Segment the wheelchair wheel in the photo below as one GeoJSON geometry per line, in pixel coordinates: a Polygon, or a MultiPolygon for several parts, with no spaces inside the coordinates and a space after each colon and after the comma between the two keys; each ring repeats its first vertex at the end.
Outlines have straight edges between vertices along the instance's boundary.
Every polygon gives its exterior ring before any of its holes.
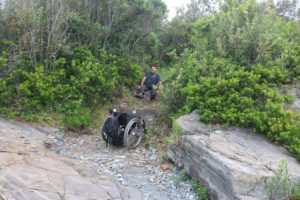
{"type": "Polygon", "coordinates": [[[145,121],[138,118],[134,118],[130,120],[125,129],[124,134],[124,146],[131,149],[136,148],[140,143],[144,134],[145,130],[145,121]]]}

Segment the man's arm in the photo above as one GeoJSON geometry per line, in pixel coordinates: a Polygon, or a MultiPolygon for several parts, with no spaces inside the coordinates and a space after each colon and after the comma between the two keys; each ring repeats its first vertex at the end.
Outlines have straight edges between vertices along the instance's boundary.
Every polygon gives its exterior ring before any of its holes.
{"type": "Polygon", "coordinates": [[[145,82],[147,77],[145,76],[144,76],[141,82],[141,86],[143,86],[145,82]]]}
{"type": "Polygon", "coordinates": [[[157,84],[156,90],[160,90],[159,89],[162,83],[161,79],[157,84]]]}
{"type": "Polygon", "coordinates": [[[157,85],[156,90],[160,90],[159,89],[162,83],[160,76],[160,75],[157,74],[157,85]]]}

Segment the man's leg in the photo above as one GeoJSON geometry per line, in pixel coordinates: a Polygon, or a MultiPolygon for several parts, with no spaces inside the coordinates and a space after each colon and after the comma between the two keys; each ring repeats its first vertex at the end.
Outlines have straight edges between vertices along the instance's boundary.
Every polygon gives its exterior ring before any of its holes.
{"type": "Polygon", "coordinates": [[[155,100],[156,96],[157,92],[156,94],[156,90],[153,86],[150,91],[150,100],[155,100]]]}
{"type": "Polygon", "coordinates": [[[145,85],[141,86],[138,90],[138,92],[137,96],[141,98],[143,98],[145,94],[146,86],[145,85]]]}

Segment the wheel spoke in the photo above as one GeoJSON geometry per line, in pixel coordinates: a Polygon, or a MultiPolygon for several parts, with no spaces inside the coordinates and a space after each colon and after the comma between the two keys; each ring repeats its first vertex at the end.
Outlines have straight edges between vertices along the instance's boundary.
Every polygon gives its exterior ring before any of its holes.
{"type": "Polygon", "coordinates": [[[125,129],[124,136],[124,145],[129,148],[136,148],[140,143],[144,133],[144,129],[140,123],[141,123],[141,120],[138,118],[133,118],[127,125],[125,129]]]}

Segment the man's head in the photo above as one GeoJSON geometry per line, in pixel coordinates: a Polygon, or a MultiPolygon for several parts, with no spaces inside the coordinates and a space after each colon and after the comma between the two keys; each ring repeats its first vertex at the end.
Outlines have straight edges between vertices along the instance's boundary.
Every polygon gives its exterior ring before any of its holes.
{"type": "Polygon", "coordinates": [[[151,73],[155,74],[157,71],[157,66],[155,65],[151,65],[150,68],[151,73]]]}

